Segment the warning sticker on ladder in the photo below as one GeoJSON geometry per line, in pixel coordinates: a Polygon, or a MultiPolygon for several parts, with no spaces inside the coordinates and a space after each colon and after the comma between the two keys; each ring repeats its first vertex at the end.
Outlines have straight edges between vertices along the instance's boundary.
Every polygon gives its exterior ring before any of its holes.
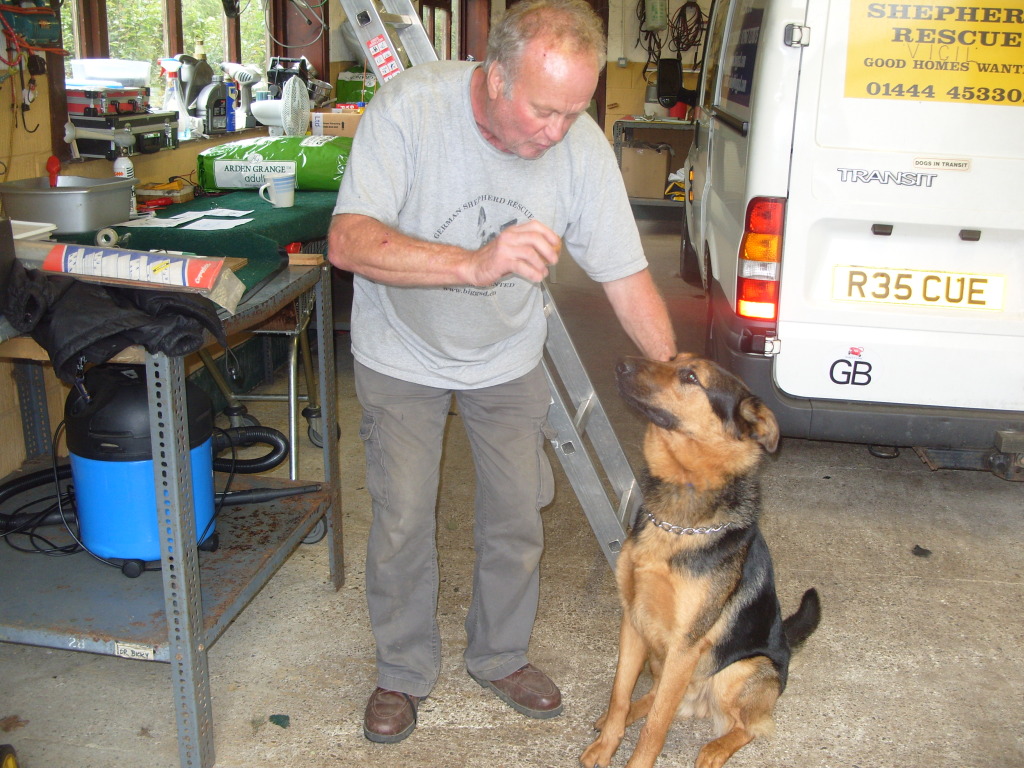
{"type": "Polygon", "coordinates": [[[370,39],[366,44],[371,58],[378,70],[382,81],[386,82],[401,72],[401,67],[385,35],[381,34],[370,39]]]}

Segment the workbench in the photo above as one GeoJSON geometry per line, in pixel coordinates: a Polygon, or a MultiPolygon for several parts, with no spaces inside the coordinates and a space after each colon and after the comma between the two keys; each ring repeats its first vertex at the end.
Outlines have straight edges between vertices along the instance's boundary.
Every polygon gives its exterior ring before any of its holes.
{"type": "MultiPolygon", "coordinates": [[[[0,601],[0,641],[169,662],[181,766],[209,768],[215,763],[207,651],[321,519],[325,520],[330,574],[336,589],[344,583],[338,441],[322,440],[323,478],[292,481],[258,478],[260,487],[322,484],[318,491],[258,505],[224,506],[217,518],[219,545],[215,552],[199,551],[194,517],[183,360],[134,348],[118,358],[145,363],[149,390],[149,416],[158,522],[164,537],[160,573],[145,573],[134,579],[83,554],[72,557],[48,558],[0,547],[0,583],[4,584],[4,600],[0,601]]],[[[336,435],[337,424],[330,266],[288,266],[246,297],[224,324],[228,335],[256,326],[311,291],[316,305],[318,389],[325,435],[336,435]]],[[[252,479],[235,479],[233,490],[253,485],[252,479]]]]}
{"type": "MultiPolygon", "coordinates": [[[[116,247],[138,250],[163,250],[199,254],[203,256],[245,259],[245,265],[233,272],[247,288],[243,302],[248,302],[250,294],[271,280],[289,265],[290,256],[284,250],[285,245],[294,242],[325,241],[336,199],[336,191],[296,191],[294,207],[275,208],[260,197],[256,190],[241,190],[220,195],[211,195],[172,205],[158,211],[157,218],[168,218],[182,213],[215,209],[252,210],[251,221],[231,229],[210,231],[170,228],[112,227],[119,239],[116,247]]],[[[30,457],[48,456],[51,446],[49,423],[45,399],[42,395],[44,382],[40,366],[30,363],[21,363],[15,366],[14,374],[18,391],[26,455],[30,457]]],[[[47,360],[46,353],[27,337],[11,339],[13,329],[0,314],[0,343],[12,340],[0,347],[0,356],[24,360],[47,360]]],[[[58,234],[53,238],[61,242],[94,245],[98,233],[94,231],[58,234]]],[[[290,381],[294,379],[295,371],[290,369],[290,381]]]]}
{"type": "MultiPolygon", "coordinates": [[[[199,197],[187,202],[174,204],[157,211],[157,218],[167,218],[186,212],[212,210],[216,208],[252,211],[247,217],[253,220],[232,229],[208,231],[182,228],[112,227],[119,239],[116,247],[138,250],[166,250],[197,254],[208,257],[227,257],[244,258],[249,262],[235,273],[250,290],[289,262],[282,248],[290,243],[325,239],[337,197],[337,191],[295,191],[295,206],[277,209],[260,197],[256,190],[241,190],[224,194],[199,197]]],[[[60,241],[95,245],[96,231],[58,235],[54,238],[60,241]]]]}

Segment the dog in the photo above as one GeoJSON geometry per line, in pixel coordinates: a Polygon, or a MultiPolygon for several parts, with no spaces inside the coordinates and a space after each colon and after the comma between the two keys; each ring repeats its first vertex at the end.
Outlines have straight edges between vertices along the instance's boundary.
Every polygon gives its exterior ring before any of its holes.
{"type": "Polygon", "coordinates": [[[783,621],[776,593],[771,556],[757,523],[761,504],[757,470],[763,456],[776,450],[780,432],[773,412],[736,377],[709,360],[682,353],[668,363],[629,357],[615,368],[620,395],[649,421],[642,448],[646,466],[642,483],[644,503],[617,559],[616,578],[623,612],[618,662],[608,709],[594,726],[601,733],[579,758],[586,768],[608,767],[630,723],[646,718],[627,768],[651,768],[662,751],[669,727],[676,715],[713,718],[717,737],[702,747],[695,762],[696,768],[719,768],[742,746],[773,731],[773,706],[785,687],[791,655],[819,625],[822,610],[817,590],[807,589],[796,612],[783,621]],[[654,682],[649,692],[632,702],[632,692],[647,662],[654,682]]]}

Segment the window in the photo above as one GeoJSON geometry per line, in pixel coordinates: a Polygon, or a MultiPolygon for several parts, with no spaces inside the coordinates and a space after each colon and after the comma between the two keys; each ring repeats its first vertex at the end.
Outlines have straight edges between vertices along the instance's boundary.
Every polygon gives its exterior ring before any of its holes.
{"type": "Polygon", "coordinates": [[[736,120],[746,122],[750,120],[751,110],[751,91],[764,13],[763,0],[740,0],[733,8],[724,40],[724,52],[717,90],[718,104],[736,120]]]}
{"type": "Polygon", "coordinates": [[[459,12],[460,4],[457,0],[422,0],[422,20],[427,36],[431,41],[439,59],[450,60],[459,58],[460,24],[459,12]]]}
{"type": "MultiPolygon", "coordinates": [[[[64,48],[73,54],[66,58],[48,53],[48,64],[52,73],[64,66],[66,78],[72,75],[69,59],[121,59],[150,62],[151,108],[162,108],[165,83],[160,74],[159,59],[183,53],[193,54],[197,40],[202,39],[209,63],[217,70],[223,60],[254,66],[265,72],[272,56],[293,59],[305,57],[316,70],[319,79],[331,82],[335,73],[331,71],[329,9],[337,4],[330,0],[117,0],[59,0],[64,48]],[[238,7],[238,17],[228,18],[225,9],[238,7]]],[[[412,0],[414,6],[421,7],[426,31],[441,59],[485,58],[491,0],[412,0]]],[[[67,109],[64,83],[50,88],[51,133],[54,150],[59,156],[66,150],[63,140],[67,109]]]]}
{"type": "MultiPolygon", "coordinates": [[[[66,0],[62,8],[62,27],[64,47],[71,52],[74,59],[108,58],[150,62],[151,104],[162,104],[165,84],[161,77],[159,59],[182,53],[193,54],[201,40],[208,60],[217,72],[220,62],[230,61],[255,65],[262,70],[266,68],[268,47],[267,21],[262,3],[256,0],[243,3],[237,20],[226,17],[223,0],[104,0],[98,3],[93,0],[66,0]],[[97,16],[106,15],[105,23],[97,16]]],[[[73,75],[71,63],[67,60],[64,73],[68,79],[73,75]]]]}
{"type": "Polygon", "coordinates": [[[721,67],[721,61],[722,49],[728,17],[729,5],[725,0],[718,0],[710,12],[710,25],[705,36],[705,48],[702,65],[703,71],[702,78],[704,91],[703,95],[705,108],[715,106],[720,102],[717,89],[721,67]]]}

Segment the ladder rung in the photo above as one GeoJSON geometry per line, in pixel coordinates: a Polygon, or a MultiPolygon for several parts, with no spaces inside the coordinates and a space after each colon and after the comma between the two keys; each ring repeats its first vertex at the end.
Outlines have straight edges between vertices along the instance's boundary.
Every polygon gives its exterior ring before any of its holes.
{"type": "Polygon", "coordinates": [[[586,425],[595,403],[595,396],[592,392],[578,406],[574,420],[574,424],[579,434],[582,435],[586,433],[586,425]]]}
{"type": "Polygon", "coordinates": [[[396,28],[406,28],[420,23],[417,18],[399,14],[381,13],[380,18],[383,23],[394,26],[396,28]]]}
{"type": "Polygon", "coordinates": [[[634,510],[641,502],[639,495],[639,489],[637,483],[634,481],[621,496],[620,503],[618,509],[618,518],[624,529],[628,530],[631,526],[633,522],[632,518],[634,510]]]}
{"type": "Polygon", "coordinates": [[[629,527],[642,500],[638,484],[599,398],[567,331],[549,289],[544,285],[544,311],[549,325],[543,364],[551,395],[549,420],[558,435],[551,442],[609,563],[613,568],[629,527]],[[591,449],[605,474],[603,480],[591,455],[591,449]],[[618,510],[614,505],[605,481],[618,499],[618,510]],[[562,397],[563,390],[568,395],[567,400],[562,397]],[[582,440],[587,435],[589,445],[582,440]]]}

